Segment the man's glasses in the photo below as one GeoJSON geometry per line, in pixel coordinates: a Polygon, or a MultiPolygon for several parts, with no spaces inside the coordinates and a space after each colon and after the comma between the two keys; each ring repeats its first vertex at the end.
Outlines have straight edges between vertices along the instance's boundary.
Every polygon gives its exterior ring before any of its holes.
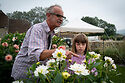
{"type": "Polygon", "coordinates": [[[59,14],[54,13],[50,13],[50,14],[55,15],[60,18],[60,17],[64,19],[65,19],[67,18],[59,14]]]}

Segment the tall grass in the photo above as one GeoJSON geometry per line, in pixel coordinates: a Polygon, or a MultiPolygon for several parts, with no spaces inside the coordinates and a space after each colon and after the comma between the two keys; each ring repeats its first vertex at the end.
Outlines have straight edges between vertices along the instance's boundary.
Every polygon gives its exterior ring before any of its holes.
{"type": "Polygon", "coordinates": [[[108,56],[113,58],[114,59],[116,64],[124,64],[125,66],[125,41],[123,41],[120,45],[116,47],[117,46],[114,46],[108,47],[104,49],[104,54],[101,50],[101,54],[105,55],[103,56],[108,56]]]}

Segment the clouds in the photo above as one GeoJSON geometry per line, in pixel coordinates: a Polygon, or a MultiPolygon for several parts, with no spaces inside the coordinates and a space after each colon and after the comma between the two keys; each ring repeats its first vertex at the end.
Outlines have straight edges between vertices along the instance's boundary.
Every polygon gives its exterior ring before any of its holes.
{"type": "Polygon", "coordinates": [[[0,7],[5,13],[9,12],[18,11],[16,10],[21,11],[28,11],[32,8],[35,8],[36,6],[49,7],[51,5],[57,4],[61,5],[64,11],[64,15],[69,19],[80,18],[83,16],[98,17],[100,19],[102,19],[110,23],[111,23],[115,24],[117,29],[120,29],[125,27],[124,23],[125,15],[125,5],[124,7],[125,3],[125,0],[2,0],[0,1],[1,7],[0,7]]]}

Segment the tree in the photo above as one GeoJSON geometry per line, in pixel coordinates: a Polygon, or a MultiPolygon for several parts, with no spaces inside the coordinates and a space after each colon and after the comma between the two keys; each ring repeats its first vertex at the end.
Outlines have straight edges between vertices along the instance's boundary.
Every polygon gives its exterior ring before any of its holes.
{"type": "Polygon", "coordinates": [[[96,16],[95,18],[86,16],[87,17],[82,17],[82,19],[80,19],[90,24],[94,25],[98,27],[104,28],[105,31],[109,36],[114,35],[112,36],[116,35],[116,28],[114,24],[107,23],[107,22],[101,19],[98,19],[96,16]]]}
{"type": "Polygon", "coordinates": [[[23,19],[28,20],[33,26],[33,24],[43,22],[46,18],[46,8],[38,7],[36,7],[27,12],[23,11],[25,12],[16,11],[12,13],[7,13],[7,16],[12,19],[23,19]]]}
{"type": "MultiPolygon", "coordinates": [[[[27,12],[23,11],[25,12],[15,11],[12,13],[7,13],[7,16],[11,19],[21,19],[29,21],[31,24],[31,25],[42,22],[46,19],[46,12],[47,8],[37,7],[34,8],[27,12]]],[[[68,21],[69,20],[64,19],[62,25],[65,25],[68,21]]]]}

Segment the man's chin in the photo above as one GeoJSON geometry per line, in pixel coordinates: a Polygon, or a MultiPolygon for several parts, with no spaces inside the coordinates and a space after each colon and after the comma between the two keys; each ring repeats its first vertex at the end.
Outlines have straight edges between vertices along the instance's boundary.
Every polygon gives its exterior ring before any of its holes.
{"type": "Polygon", "coordinates": [[[55,26],[58,27],[60,27],[60,25],[55,26]]]}

